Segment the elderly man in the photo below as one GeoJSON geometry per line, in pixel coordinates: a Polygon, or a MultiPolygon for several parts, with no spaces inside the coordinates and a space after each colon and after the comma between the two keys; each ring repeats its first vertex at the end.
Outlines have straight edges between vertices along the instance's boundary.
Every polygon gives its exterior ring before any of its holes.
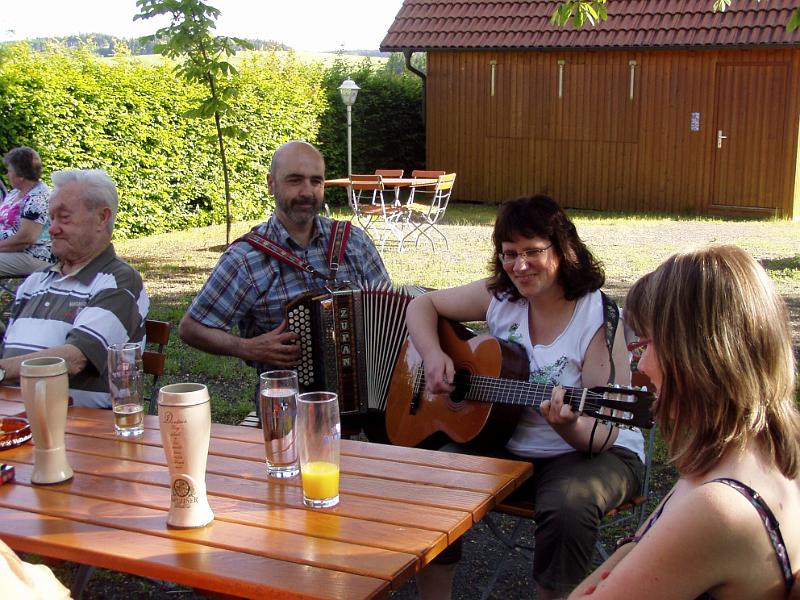
{"type": "MultiPolygon", "coordinates": [[[[331,270],[327,254],[333,225],[332,220],[318,215],[323,202],[325,170],[323,157],[315,147],[306,142],[292,141],[281,146],[274,154],[268,179],[269,190],[276,200],[275,212],[266,222],[254,228],[254,232],[290,251],[299,261],[299,265],[291,265],[241,239],[233,243],[222,256],[202,289],[180,322],[179,335],[187,343],[207,352],[241,358],[259,370],[296,367],[300,354],[296,333],[288,332],[284,316],[285,302],[308,290],[322,287],[331,270]],[[312,267],[316,275],[301,267],[303,263],[312,267]],[[235,325],[239,334],[230,333],[235,325]]],[[[349,281],[356,285],[389,281],[389,276],[373,243],[362,230],[353,227],[344,247],[343,259],[335,275],[336,282],[349,281]]]]}
{"type": "Polygon", "coordinates": [[[58,356],[65,359],[69,374],[71,395],[76,405],[110,408],[111,402],[106,372],[107,348],[111,343],[142,342],[149,300],[137,271],[116,256],[111,240],[118,201],[117,188],[105,172],[98,170],[73,170],[53,173],[52,180],[55,188],[48,202],[53,253],[60,261],[51,268],[33,273],[19,286],[6,333],[0,365],[0,381],[16,381],[19,377],[20,365],[26,359],[41,356],[58,356]]]}

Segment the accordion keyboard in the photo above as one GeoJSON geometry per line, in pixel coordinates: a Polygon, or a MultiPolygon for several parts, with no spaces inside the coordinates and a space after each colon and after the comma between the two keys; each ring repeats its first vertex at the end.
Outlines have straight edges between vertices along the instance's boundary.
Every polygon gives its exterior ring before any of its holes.
{"type": "Polygon", "coordinates": [[[314,382],[315,371],[314,366],[312,330],[311,310],[309,306],[303,305],[297,305],[287,312],[287,317],[288,329],[296,333],[299,337],[298,342],[301,348],[301,355],[297,370],[299,386],[308,387],[314,382]]]}

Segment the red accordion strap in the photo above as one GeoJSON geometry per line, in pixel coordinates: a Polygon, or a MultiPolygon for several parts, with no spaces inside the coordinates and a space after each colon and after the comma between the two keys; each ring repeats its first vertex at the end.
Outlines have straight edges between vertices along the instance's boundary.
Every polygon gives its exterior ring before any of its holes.
{"type": "Polygon", "coordinates": [[[255,231],[251,231],[235,241],[245,241],[255,248],[276,259],[295,268],[305,271],[328,282],[334,282],[340,265],[344,257],[346,244],[350,234],[351,222],[333,221],[327,254],[329,269],[329,274],[327,278],[310,264],[302,260],[290,250],[280,245],[255,231]]]}
{"type": "Polygon", "coordinates": [[[351,222],[347,221],[346,222],[333,220],[332,224],[332,228],[327,255],[329,267],[329,281],[334,282],[340,265],[344,257],[346,245],[349,237],[351,226],[351,222]]]}

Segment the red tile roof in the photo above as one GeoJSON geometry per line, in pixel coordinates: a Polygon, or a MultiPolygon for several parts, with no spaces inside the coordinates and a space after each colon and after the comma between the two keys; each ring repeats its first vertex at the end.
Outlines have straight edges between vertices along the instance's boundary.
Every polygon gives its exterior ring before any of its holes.
{"type": "Polygon", "coordinates": [[[595,27],[587,25],[577,31],[570,25],[559,27],[550,24],[550,17],[558,4],[558,0],[405,0],[381,45],[383,51],[455,49],[530,49],[712,47],[751,46],[800,46],[800,30],[790,34],[784,29],[798,0],[735,0],[725,13],[713,13],[712,8],[713,0],[608,0],[608,20],[595,27]]]}

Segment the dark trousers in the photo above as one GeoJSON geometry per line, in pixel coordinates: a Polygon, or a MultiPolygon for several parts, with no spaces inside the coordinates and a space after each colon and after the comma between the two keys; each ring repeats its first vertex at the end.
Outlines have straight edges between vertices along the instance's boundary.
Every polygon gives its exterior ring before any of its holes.
{"type": "MultiPolygon", "coordinates": [[[[635,453],[623,448],[615,447],[594,457],[575,451],[552,458],[528,459],[514,455],[502,449],[491,454],[496,457],[530,461],[533,465],[533,476],[514,494],[533,501],[536,511],[535,546],[533,572],[534,580],[543,587],[566,595],[588,574],[600,524],[605,514],[640,492],[645,467],[635,453]]],[[[461,557],[461,538],[446,549],[434,562],[445,564],[456,562],[461,557]]],[[[448,444],[442,450],[472,453],[469,447],[448,444]]]]}

